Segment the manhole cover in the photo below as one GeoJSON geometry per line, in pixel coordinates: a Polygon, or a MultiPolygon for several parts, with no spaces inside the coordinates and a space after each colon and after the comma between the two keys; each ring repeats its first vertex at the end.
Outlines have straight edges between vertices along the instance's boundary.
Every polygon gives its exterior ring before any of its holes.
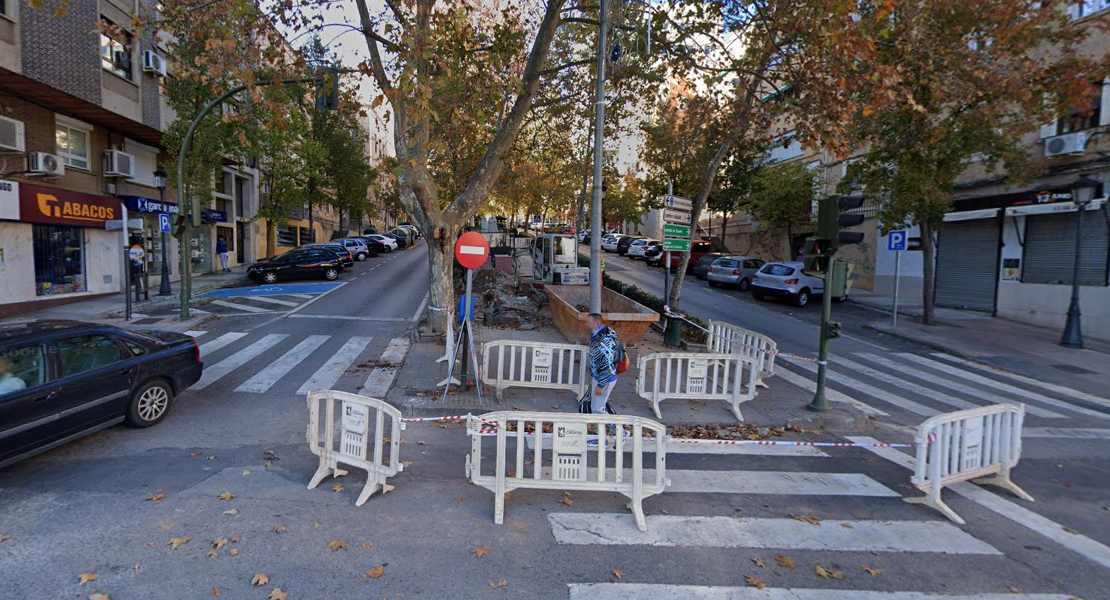
{"type": "Polygon", "coordinates": [[[1055,368],[1062,371],[1074,374],[1095,374],[1096,372],[1072,365],[1068,364],[1059,364],[1057,365],[1051,365],[1055,368]]]}

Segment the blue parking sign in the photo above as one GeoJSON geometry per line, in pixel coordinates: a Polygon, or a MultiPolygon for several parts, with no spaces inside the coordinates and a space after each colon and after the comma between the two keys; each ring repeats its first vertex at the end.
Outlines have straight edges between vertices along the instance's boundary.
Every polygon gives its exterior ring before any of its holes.
{"type": "Polygon", "coordinates": [[[167,233],[171,232],[171,223],[169,214],[159,214],[159,221],[160,231],[167,233]]]}
{"type": "Polygon", "coordinates": [[[893,251],[907,251],[907,232],[904,230],[889,231],[888,238],[888,250],[893,251]]]}

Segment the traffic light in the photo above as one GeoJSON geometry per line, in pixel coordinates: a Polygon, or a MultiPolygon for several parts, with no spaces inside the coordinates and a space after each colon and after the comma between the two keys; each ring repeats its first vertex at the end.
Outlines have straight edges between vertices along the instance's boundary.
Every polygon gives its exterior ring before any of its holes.
{"type": "Polygon", "coordinates": [[[176,237],[180,237],[184,233],[186,225],[187,217],[179,214],[175,219],[172,235],[176,237]]]}
{"type": "Polygon", "coordinates": [[[325,67],[322,71],[316,83],[315,98],[315,106],[317,110],[337,110],[339,102],[339,70],[333,67],[325,67]]]}
{"type": "Polygon", "coordinates": [[[862,223],[865,219],[864,214],[854,214],[845,212],[862,207],[865,198],[857,196],[828,197],[819,201],[817,231],[816,237],[831,241],[828,254],[833,254],[840,245],[848,245],[861,243],[865,234],[859,232],[843,232],[840,228],[856,226],[862,223]]]}
{"type": "Polygon", "coordinates": [[[804,263],[803,268],[803,272],[811,276],[823,277],[828,268],[830,257],[829,251],[830,245],[827,239],[816,237],[811,237],[806,239],[804,249],[803,259],[804,263]]]}
{"type": "Polygon", "coordinates": [[[825,334],[827,339],[836,339],[842,336],[841,335],[842,323],[835,321],[830,321],[825,324],[825,334]]]}

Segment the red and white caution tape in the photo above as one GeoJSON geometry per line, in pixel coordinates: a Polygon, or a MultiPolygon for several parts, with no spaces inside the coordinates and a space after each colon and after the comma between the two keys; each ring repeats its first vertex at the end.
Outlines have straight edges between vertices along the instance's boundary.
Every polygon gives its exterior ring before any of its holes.
{"type": "Polygon", "coordinates": [[[826,447],[837,447],[841,448],[848,447],[879,448],[912,448],[912,444],[864,443],[838,442],[811,442],[767,440],[713,440],[667,437],[668,443],[725,445],[766,446],[826,447]]]}

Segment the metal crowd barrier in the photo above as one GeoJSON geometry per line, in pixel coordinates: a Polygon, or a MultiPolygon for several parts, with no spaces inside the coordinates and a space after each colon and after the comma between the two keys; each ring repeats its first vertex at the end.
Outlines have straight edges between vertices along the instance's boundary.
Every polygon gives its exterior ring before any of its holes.
{"type": "Polygon", "coordinates": [[[512,387],[523,387],[549,389],[563,389],[573,391],[580,397],[588,384],[587,354],[589,347],[582,345],[506,340],[498,340],[483,343],[482,383],[495,387],[498,401],[503,400],[503,390],[512,387]]]}
{"type": "Polygon", "coordinates": [[[1010,472],[1019,460],[1022,447],[1022,430],[1025,411],[1024,405],[999,404],[933,416],[919,426],[915,438],[917,450],[915,472],[911,480],[927,496],[904,499],[908,502],[924,504],[938,510],[951,520],[962,525],[966,522],[941,500],[941,488],[959,482],[982,478],[975,483],[996,485],[1010,491],[1024,500],[1033,501],[1031,496],[1011,481],[1010,472]]]}
{"type": "Polygon", "coordinates": [[[626,496],[640,531],[648,530],[642,504],[643,499],[663,492],[669,482],[665,477],[666,429],[662,424],[643,417],[615,415],[505,411],[484,414],[480,417],[468,416],[468,433],[471,437],[471,452],[466,461],[466,473],[471,482],[495,492],[494,521],[503,524],[505,493],[519,488],[616,492],[626,496]],[[487,437],[496,437],[496,452],[492,467],[483,468],[482,440],[487,437]],[[651,433],[650,445],[655,457],[654,471],[646,472],[644,468],[645,432],[651,433]],[[517,438],[511,462],[509,456],[509,437],[517,438]],[[549,453],[551,466],[544,467],[544,449],[549,453]],[[496,434],[484,434],[482,430],[495,425],[496,434]],[[546,427],[550,432],[550,443],[542,438],[546,427]],[[631,452],[631,466],[625,463],[625,452],[631,452]],[[610,448],[614,452],[612,468],[608,464],[610,448]],[[525,433],[527,424],[535,428],[530,433],[525,433]],[[589,446],[589,439],[596,440],[596,446],[589,446]],[[596,428],[596,433],[588,434],[590,427],[596,428]],[[533,440],[526,448],[526,438],[533,440]],[[592,454],[594,467],[590,467],[592,454]],[[615,428],[608,432],[606,426],[615,428]]]}
{"type": "Polygon", "coordinates": [[[776,356],[778,351],[776,342],[769,337],[722,321],[713,320],[709,321],[708,348],[710,353],[738,354],[756,360],[760,374],[759,379],[761,384],[763,377],[773,376],[776,356]]]}
{"type": "Polygon", "coordinates": [[[662,418],[659,405],[662,400],[673,399],[724,400],[730,403],[733,412],[738,420],[743,421],[739,405],[755,398],[759,373],[758,364],[754,359],[738,354],[710,353],[685,353],[675,352],[650,354],[639,357],[638,363],[637,388],[639,395],[651,401],[653,410],[657,418],[662,418]]]}
{"type": "Polygon", "coordinates": [[[386,483],[388,477],[392,477],[404,469],[398,455],[402,432],[405,427],[398,410],[381,400],[339,391],[325,391],[310,393],[307,399],[309,414],[307,437],[310,451],[319,457],[319,466],[307,487],[313,490],[328,474],[337,477],[348,473],[339,467],[339,463],[367,470],[367,481],[355,504],[362,506],[372,494],[380,490],[384,493],[395,488],[386,483]],[[388,457],[385,456],[385,444],[389,444],[388,457]],[[337,403],[341,408],[337,415],[336,410],[337,403]]]}

